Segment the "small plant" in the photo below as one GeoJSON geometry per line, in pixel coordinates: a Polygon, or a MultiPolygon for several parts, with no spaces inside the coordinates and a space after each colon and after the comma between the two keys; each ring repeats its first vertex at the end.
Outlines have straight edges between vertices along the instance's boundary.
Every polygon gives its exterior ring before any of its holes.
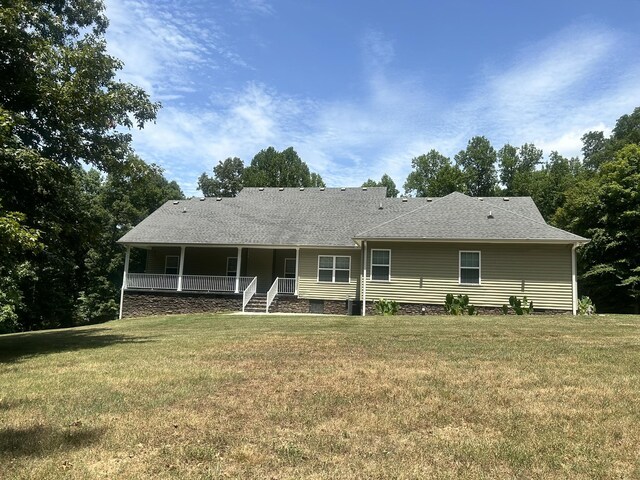
{"type": "Polygon", "coordinates": [[[459,295],[455,296],[452,294],[447,294],[445,298],[445,312],[451,315],[464,315],[465,313],[469,315],[477,315],[478,312],[475,306],[469,304],[469,299],[468,295],[459,295]]]}
{"type": "MultiPolygon", "coordinates": [[[[533,310],[533,302],[528,300],[526,296],[521,299],[515,296],[509,296],[509,305],[513,310],[516,315],[532,314],[533,310]]],[[[507,315],[509,311],[509,306],[503,304],[502,308],[503,314],[507,315]]]]}
{"type": "Polygon", "coordinates": [[[582,296],[578,301],[578,313],[581,315],[592,315],[596,313],[596,308],[591,299],[587,296],[582,296]]]}
{"type": "Polygon", "coordinates": [[[396,301],[392,300],[386,300],[383,298],[381,298],[375,302],[375,310],[377,315],[389,316],[390,315],[396,315],[398,311],[398,305],[396,301]]]}

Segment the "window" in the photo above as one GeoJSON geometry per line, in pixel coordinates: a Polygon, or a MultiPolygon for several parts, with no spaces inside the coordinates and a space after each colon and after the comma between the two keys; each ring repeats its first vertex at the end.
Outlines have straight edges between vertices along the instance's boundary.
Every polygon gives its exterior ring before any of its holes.
{"type": "Polygon", "coordinates": [[[165,258],[165,274],[170,274],[174,275],[178,274],[179,266],[179,256],[175,255],[167,255],[165,258]]]}
{"type": "Polygon", "coordinates": [[[480,284],[481,275],[480,274],[481,269],[480,252],[478,251],[459,251],[459,284],[480,284]]]}
{"type": "Polygon", "coordinates": [[[390,281],[390,257],[391,251],[389,250],[371,249],[371,280],[390,281]]]}
{"type": "Polygon", "coordinates": [[[296,272],[296,259],[294,258],[287,258],[285,259],[284,270],[284,278],[295,278],[296,272]]]}
{"type": "Polygon", "coordinates": [[[320,255],[318,258],[318,281],[321,282],[344,283],[350,283],[350,270],[351,256],[326,256],[320,255]]]}
{"type": "Polygon", "coordinates": [[[228,276],[235,277],[237,274],[237,257],[227,257],[226,275],[228,276]]]}

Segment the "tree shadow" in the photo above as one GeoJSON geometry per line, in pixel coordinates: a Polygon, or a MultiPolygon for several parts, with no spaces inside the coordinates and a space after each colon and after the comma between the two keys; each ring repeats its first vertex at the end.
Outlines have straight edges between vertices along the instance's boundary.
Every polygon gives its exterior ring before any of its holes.
{"type": "Polygon", "coordinates": [[[151,337],[141,337],[112,333],[105,333],[112,331],[108,328],[84,328],[80,329],[70,329],[41,332],[34,332],[4,336],[0,336],[0,363],[7,363],[21,361],[28,357],[65,351],[101,348],[116,344],[127,343],[145,343],[151,341],[151,337]]]}
{"type": "Polygon", "coordinates": [[[95,428],[83,426],[77,427],[73,426],[57,429],[42,425],[37,425],[23,428],[0,428],[0,457],[39,456],[46,455],[58,451],[65,451],[82,448],[94,444],[104,433],[106,428],[95,428]]]}

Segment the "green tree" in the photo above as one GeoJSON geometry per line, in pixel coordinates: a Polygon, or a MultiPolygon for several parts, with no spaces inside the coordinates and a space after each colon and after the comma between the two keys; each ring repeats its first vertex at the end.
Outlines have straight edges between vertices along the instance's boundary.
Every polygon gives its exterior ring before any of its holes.
{"type": "Polygon", "coordinates": [[[39,232],[39,242],[44,248],[15,250],[5,261],[8,268],[17,269],[22,265],[30,265],[31,274],[16,280],[22,300],[15,309],[20,330],[74,324],[78,296],[85,272],[83,264],[84,254],[94,232],[90,213],[81,200],[81,164],[88,164],[108,172],[127,171],[131,137],[126,128],[139,127],[155,117],[159,105],[152,102],[141,88],[116,80],[116,72],[123,66],[119,60],[107,54],[104,35],[107,24],[103,2],[87,0],[29,2],[18,0],[0,7],[0,132],[2,144],[0,163],[0,200],[5,212],[15,212],[24,228],[39,232]]]}
{"type": "Polygon", "coordinates": [[[412,159],[412,170],[409,174],[403,187],[406,194],[411,194],[420,197],[435,197],[444,196],[455,191],[465,192],[463,175],[459,168],[451,163],[450,159],[433,149],[426,154],[421,155],[412,159]]]}
{"type": "Polygon", "coordinates": [[[386,197],[393,198],[397,197],[399,195],[399,191],[397,190],[396,185],[392,178],[386,173],[381,177],[381,180],[377,182],[373,179],[369,179],[362,184],[362,187],[386,187],[386,197]]]}
{"type": "Polygon", "coordinates": [[[459,152],[455,157],[456,163],[463,173],[466,189],[469,194],[473,196],[490,196],[495,194],[497,183],[497,177],[495,167],[497,155],[489,140],[482,136],[476,136],[469,141],[466,149],[459,152]]]}
{"type": "Polygon", "coordinates": [[[302,161],[292,146],[279,153],[274,147],[268,147],[255,155],[251,162],[250,166],[246,167],[243,174],[242,179],[243,186],[248,187],[311,187],[325,184],[319,174],[312,175],[306,163],[302,161]]]}
{"type": "Polygon", "coordinates": [[[205,172],[198,178],[198,189],[202,191],[205,197],[235,197],[242,188],[242,180],[244,169],[244,164],[240,158],[236,157],[230,157],[225,160],[218,163],[213,169],[213,177],[209,177],[205,172]]]}

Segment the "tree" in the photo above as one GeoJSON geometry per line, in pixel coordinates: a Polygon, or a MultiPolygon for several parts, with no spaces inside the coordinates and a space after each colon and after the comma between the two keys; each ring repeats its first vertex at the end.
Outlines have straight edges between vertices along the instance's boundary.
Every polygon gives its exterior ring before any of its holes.
{"type": "Polygon", "coordinates": [[[497,186],[497,177],[495,167],[497,156],[495,151],[488,139],[482,136],[476,136],[469,141],[466,149],[459,152],[455,157],[456,163],[463,173],[466,189],[471,196],[490,196],[494,194],[497,186]]]}
{"type": "Polygon", "coordinates": [[[244,169],[244,164],[240,158],[236,157],[230,157],[225,160],[218,163],[213,169],[214,177],[209,177],[205,172],[198,178],[198,189],[202,191],[205,197],[235,197],[242,188],[242,180],[244,169]]]}
{"type": "Polygon", "coordinates": [[[381,178],[379,182],[369,179],[361,185],[364,187],[386,187],[386,197],[393,198],[397,197],[399,193],[396,187],[395,183],[389,175],[385,173],[381,178]]]}
{"type": "Polygon", "coordinates": [[[412,159],[412,172],[410,172],[403,187],[406,194],[412,194],[418,197],[426,197],[428,196],[437,197],[446,195],[455,191],[464,192],[464,182],[462,173],[457,166],[451,164],[450,159],[433,149],[426,154],[421,155],[412,159]]]}
{"type": "Polygon", "coordinates": [[[254,156],[249,167],[245,168],[242,178],[243,187],[309,187],[313,186],[324,185],[322,179],[319,174],[312,175],[306,163],[302,161],[294,149],[290,147],[279,153],[274,147],[268,147],[254,156]]]}
{"type": "Polygon", "coordinates": [[[83,258],[94,231],[90,209],[85,208],[81,188],[82,164],[92,165],[109,173],[128,170],[131,136],[122,128],[142,127],[144,123],[155,118],[159,104],[153,103],[142,89],[116,80],[115,74],[122,66],[120,61],[106,53],[104,35],[107,23],[102,2],[89,0],[71,0],[63,2],[49,0],[41,2],[14,1],[0,9],[0,130],[2,144],[0,155],[0,203],[5,212],[12,212],[27,231],[37,231],[42,248],[25,248],[15,251],[5,261],[10,270],[29,264],[31,275],[19,277],[15,283],[23,300],[15,304],[19,330],[74,324],[76,305],[84,274],[83,258]]]}

